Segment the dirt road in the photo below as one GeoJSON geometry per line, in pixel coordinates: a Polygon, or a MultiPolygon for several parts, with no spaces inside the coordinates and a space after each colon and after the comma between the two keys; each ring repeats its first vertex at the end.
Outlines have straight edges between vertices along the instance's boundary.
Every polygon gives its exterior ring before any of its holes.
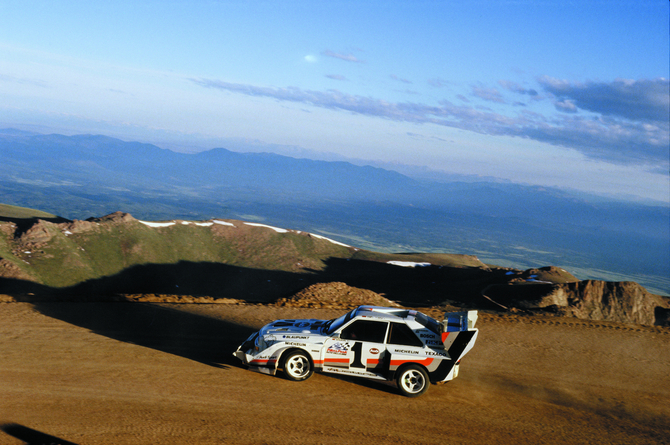
{"type": "Polygon", "coordinates": [[[231,353],[252,331],[275,318],[333,318],[343,311],[279,308],[249,305],[153,305],[134,303],[0,303],[0,444],[47,443],[108,444],[246,443],[250,444],[447,443],[455,444],[552,443],[629,444],[670,443],[670,330],[564,319],[480,316],[480,337],[473,351],[462,361],[460,377],[444,386],[434,386],[423,396],[412,400],[399,395],[391,384],[319,375],[300,383],[250,372],[238,365],[231,353]]]}

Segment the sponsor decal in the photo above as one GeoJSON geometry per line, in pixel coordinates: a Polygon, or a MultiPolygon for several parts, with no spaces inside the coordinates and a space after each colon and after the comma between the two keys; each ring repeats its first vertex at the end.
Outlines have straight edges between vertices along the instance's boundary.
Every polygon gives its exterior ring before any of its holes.
{"type": "Polygon", "coordinates": [[[374,375],[366,372],[359,372],[346,369],[342,369],[330,367],[324,367],[323,371],[326,372],[335,373],[339,373],[352,375],[367,376],[374,375]]]}
{"type": "Polygon", "coordinates": [[[444,353],[428,351],[427,350],[425,354],[428,356],[439,356],[447,358],[449,357],[448,354],[444,353]]]}
{"type": "Polygon", "coordinates": [[[281,337],[285,339],[299,339],[306,340],[310,338],[309,336],[299,335],[285,335],[281,337]]]}
{"type": "Polygon", "coordinates": [[[255,358],[249,362],[250,365],[255,366],[274,366],[277,360],[277,356],[272,356],[268,358],[267,356],[263,357],[259,357],[255,358]]]}
{"type": "Polygon", "coordinates": [[[379,349],[375,348],[372,348],[368,351],[372,354],[378,354],[380,353],[379,349]]]}
{"type": "Polygon", "coordinates": [[[345,355],[347,354],[349,348],[349,344],[348,343],[344,343],[336,342],[328,348],[326,352],[330,354],[334,354],[345,355]]]}
{"type": "Polygon", "coordinates": [[[298,346],[305,347],[308,345],[304,343],[294,342],[285,342],[286,345],[294,346],[298,346]]]}
{"type": "Polygon", "coordinates": [[[428,338],[433,339],[437,337],[433,334],[422,334],[424,333],[420,334],[420,337],[423,338],[428,338]]]}
{"type": "Polygon", "coordinates": [[[419,352],[415,350],[397,349],[394,350],[395,353],[408,354],[418,354],[419,352]]]}
{"type": "Polygon", "coordinates": [[[438,346],[442,345],[442,342],[435,340],[426,340],[425,343],[427,345],[434,346],[438,346]]]}

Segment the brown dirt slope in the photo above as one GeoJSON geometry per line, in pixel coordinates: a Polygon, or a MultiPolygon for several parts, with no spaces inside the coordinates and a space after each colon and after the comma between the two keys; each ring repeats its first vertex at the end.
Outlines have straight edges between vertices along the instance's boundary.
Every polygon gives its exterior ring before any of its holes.
{"type": "Polygon", "coordinates": [[[331,283],[318,283],[310,286],[302,290],[290,298],[283,298],[276,301],[275,305],[281,307],[312,308],[352,309],[361,305],[368,305],[390,307],[399,307],[399,305],[370,290],[357,288],[349,286],[345,283],[339,282],[331,283]]]}
{"type": "Polygon", "coordinates": [[[432,386],[426,394],[412,400],[399,395],[394,384],[317,374],[302,383],[250,372],[238,363],[230,353],[255,330],[274,319],[299,318],[327,319],[342,315],[342,310],[281,307],[266,305],[162,305],[115,303],[0,303],[0,444],[45,443],[73,443],[82,445],[171,444],[368,444],[562,444],[569,443],[645,445],[670,443],[670,389],[667,384],[670,370],[670,333],[669,329],[546,317],[480,315],[478,343],[462,361],[459,378],[443,386],[432,386]]]}

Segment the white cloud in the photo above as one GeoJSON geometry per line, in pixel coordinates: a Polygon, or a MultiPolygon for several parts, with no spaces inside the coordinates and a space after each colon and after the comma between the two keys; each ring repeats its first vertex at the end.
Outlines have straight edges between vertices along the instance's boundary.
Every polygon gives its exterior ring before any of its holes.
{"type": "Polygon", "coordinates": [[[485,100],[498,103],[505,103],[504,99],[498,90],[494,88],[487,88],[479,86],[473,86],[472,89],[473,94],[478,97],[485,100]]]}
{"type": "Polygon", "coordinates": [[[638,80],[618,79],[611,82],[586,82],[582,83],[559,80],[546,76],[539,79],[540,84],[547,90],[562,101],[568,100],[579,108],[609,116],[614,116],[633,120],[658,121],[667,123],[670,118],[670,84],[667,79],[661,78],[650,80],[638,80]]]}
{"type": "Polygon", "coordinates": [[[578,110],[576,106],[572,100],[559,100],[561,101],[556,101],[554,104],[557,110],[562,112],[571,113],[576,113],[578,110]]]}
{"type": "MultiPolygon", "coordinates": [[[[668,169],[668,123],[658,123],[652,126],[644,126],[644,121],[618,118],[607,113],[596,116],[582,116],[576,113],[553,116],[530,112],[521,112],[514,116],[505,115],[491,110],[481,110],[469,105],[456,105],[445,99],[436,105],[408,102],[396,103],[374,98],[348,94],[335,90],[322,91],[304,90],[296,87],[276,88],[231,83],[213,79],[190,79],[195,83],[204,87],[219,89],[252,96],[269,97],[284,101],[302,103],[333,110],[340,110],[398,121],[418,123],[428,123],[465,130],[488,135],[500,135],[521,137],[578,150],[587,156],[610,162],[647,165],[654,169],[668,169]]],[[[555,105],[563,111],[575,111],[585,99],[565,98],[556,100],[555,105]]],[[[500,103],[504,102],[498,90],[479,88],[474,90],[475,95],[500,103]]],[[[557,92],[563,86],[546,81],[547,88],[557,92]]],[[[594,101],[590,108],[596,111],[595,104],[603,102],[594,101]]]]}

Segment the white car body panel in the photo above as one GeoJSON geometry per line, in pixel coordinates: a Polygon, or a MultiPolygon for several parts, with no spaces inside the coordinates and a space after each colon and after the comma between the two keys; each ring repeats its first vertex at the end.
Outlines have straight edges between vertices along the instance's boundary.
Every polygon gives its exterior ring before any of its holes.
{"type": "Polygon", "coordinates": [[[282,368],[282,357],[287,351],[302,350],[308,355],[315,371],[356,376],[373,379],[392,380],[398,369],[407,364],[421,365],[427,372],[432,383],[442,383],[458,376],[458,364],[463,356],[473,347],[479,331],[474,327],[477,317],[476,311],[447,313],[441,323],[416,311],[393,308],[361,306],[335,320],[276,320],[250,336],[233,354],[252,370],[272,375],[282,368]]]}

